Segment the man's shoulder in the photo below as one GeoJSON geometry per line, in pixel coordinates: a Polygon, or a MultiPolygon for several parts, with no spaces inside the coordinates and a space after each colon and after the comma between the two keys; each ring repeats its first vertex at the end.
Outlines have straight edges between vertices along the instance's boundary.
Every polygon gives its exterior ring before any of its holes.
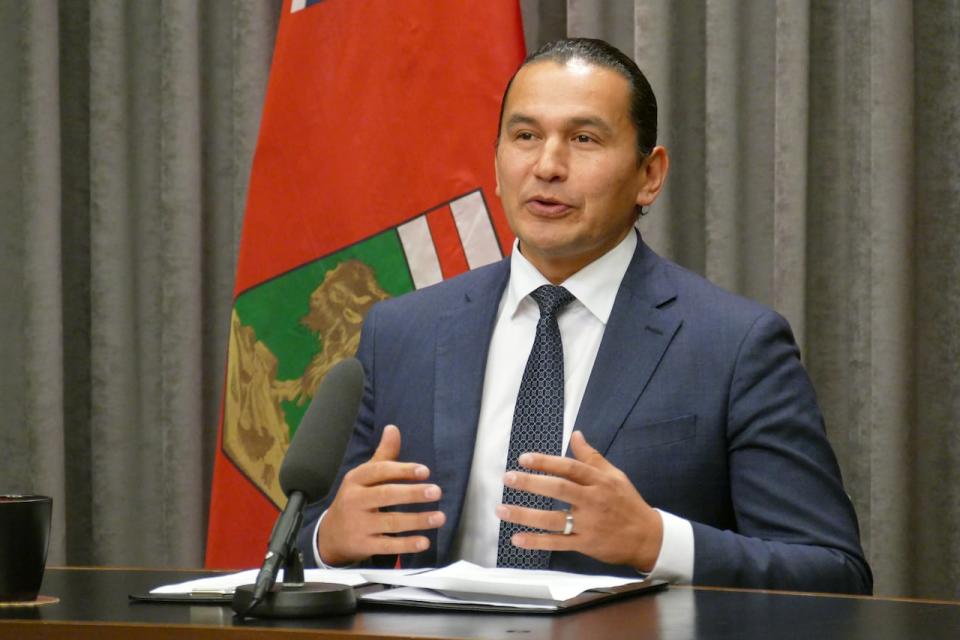
{"type": "Polygon", "coordinates": [[[379,315],[411,314],[417,316],[438,314],[462,304],[464,300],[479,296],[489,296],[498,300],[509,275],[509,258],[464,273],[444,281],[385,300],[375,305],[374,309],[379,315]]]}
{"type": "Polygon", "coordinates": [[[675,303],[687,318],[697,318],[711,325],[722,324],[730,326],[734,325],[742,327],[752,325],[761,318],[777,323],[786,323],[785,319],[775,310],[763,303],[728,290],[697,273],[666,258],[654,254],[665,279],[672,285],[676,293],[675,303]]]}

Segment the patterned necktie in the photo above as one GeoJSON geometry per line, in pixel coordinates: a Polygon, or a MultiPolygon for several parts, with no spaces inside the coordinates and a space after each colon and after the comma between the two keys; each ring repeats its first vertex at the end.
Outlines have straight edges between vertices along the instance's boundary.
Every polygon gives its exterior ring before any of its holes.
{"type": "MultiPolygon", "coordinates": [[[[541,316],[536,328],[535,340],[523,374],[515,409],[506,466],[507,471],[520,469],[518,458],[523,452],[534,451],[550,455],[561,455],[563,431],[564,391],[563,352],[561,337],[556,317],[557,313],[575,298],[565,288],[545,284],[532,292],[531,297],[539,304],[541,316]]],[[[497,566],[530,569],[546,569],[551,555],[548,551],[523,549],[513,546],[510,541],[513,532],[537,530],[501,520],[498,545],[497,566]]],[[[504,487],[502,503],[538,509],[550,509],[552,498],[504,487]]]]}

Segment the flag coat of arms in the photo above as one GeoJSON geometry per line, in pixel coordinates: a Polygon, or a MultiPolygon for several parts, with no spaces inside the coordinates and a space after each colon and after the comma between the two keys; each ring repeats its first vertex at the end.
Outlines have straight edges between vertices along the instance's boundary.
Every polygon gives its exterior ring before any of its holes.
{"type": "Polygon", "coordinates": [[[502,258],[513,240],[496,197],[493,156],[500,96],[525,52],[519,8],[514,1],[358,0],[287,0],[283,7],[252,172],[238,262],[205,564],[210,567],[232,568],[259,565],[272,524],[285,501],[277,477],[288,444],[326,371],[341,358],[354,355],[364,314],[377,301],[423,287],[502,258]]]}

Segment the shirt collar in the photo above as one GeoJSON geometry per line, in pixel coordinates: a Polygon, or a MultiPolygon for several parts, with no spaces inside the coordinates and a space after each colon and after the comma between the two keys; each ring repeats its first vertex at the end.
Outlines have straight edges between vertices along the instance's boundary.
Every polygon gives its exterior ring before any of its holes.
{"type": "MultiPolygon", "coordinates": [[[[602,256],[584,267],[561,284],[593,315],[603,323],[607,323],[621,283],[634,254],[638,242],[636,232],[629,233],[619,244],[602,256]]],[[[515,315],[522,300],[539,287],[550,283],[521,253],[518,248],[518,240],[515,240],[511,258],[511,270],[505,298],[503,311],[511,316],[515,315]]]]}

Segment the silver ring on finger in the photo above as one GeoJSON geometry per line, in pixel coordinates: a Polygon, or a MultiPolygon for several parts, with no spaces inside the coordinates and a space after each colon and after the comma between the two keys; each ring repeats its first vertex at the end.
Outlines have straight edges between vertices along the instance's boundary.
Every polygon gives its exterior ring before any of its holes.
{"type": "Polygon", "coordinates": [[[565,516],[565,524],[561,534],[567,536],[572,534],[574,526],[574,518],[571,510],[569,509],[564,510],[565,516]]]}

